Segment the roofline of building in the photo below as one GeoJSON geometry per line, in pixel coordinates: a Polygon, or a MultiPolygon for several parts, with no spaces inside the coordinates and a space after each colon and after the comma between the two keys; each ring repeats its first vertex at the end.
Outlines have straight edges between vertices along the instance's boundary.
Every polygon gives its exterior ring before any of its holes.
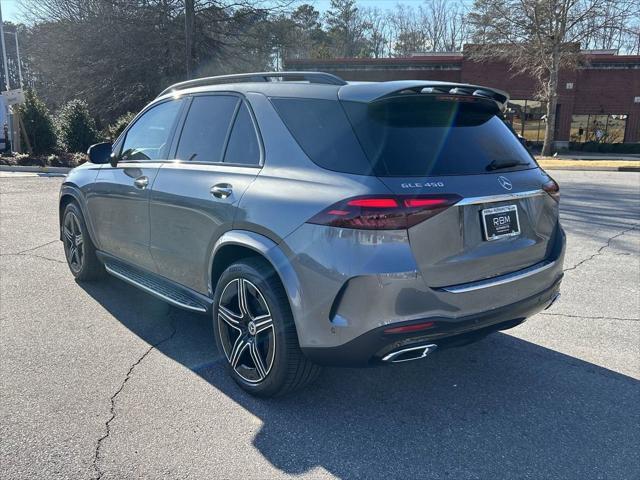
{"type": "MultiPolygon", "coordinates": [[[[347,57],[324,59],[313,59],[309,58],[297,59],[285,59],[285,65],[292,66],[298,65],[339,66],[380,65],[378,66],[391,65],[425,65],[444,64],[461,66],[466,57],[462,55],[424,55],[412,54],[412,56],[402,57],[366,58],[347,57]]],[[[584,58],[592,65],[596,65],[600,63],[636,64],[640,63],[640,55],[630,55],[592,54],[584,52],[584,58]]]]}

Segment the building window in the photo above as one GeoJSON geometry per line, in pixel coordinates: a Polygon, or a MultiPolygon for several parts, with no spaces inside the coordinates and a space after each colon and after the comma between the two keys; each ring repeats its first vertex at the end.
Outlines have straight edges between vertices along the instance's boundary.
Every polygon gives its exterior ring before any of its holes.
{"type": "Polygon", "coordinates": [[[573,115],[572,118],[570,138],[572,142],[581,143],[587,142],[610,143],[623,143],[625,132],[626,127],[627,115],[621,114],[610,114],[612,115],[601,114],[591,115],[573,115]]]}
{"type": "Polygon", "coordinates": [[[542,142],[544,139],[544,131],[545,127],[543,117],[545,114],[546,107],[542,102],[534,100],[510,100],[508,105],[507,118],[511,123],[516,132],[530,142],[542,142]]]}

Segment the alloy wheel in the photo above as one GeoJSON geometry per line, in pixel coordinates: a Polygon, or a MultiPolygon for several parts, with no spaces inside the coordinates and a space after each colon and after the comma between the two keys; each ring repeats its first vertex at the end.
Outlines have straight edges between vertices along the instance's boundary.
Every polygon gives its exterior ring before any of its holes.
{"type": "Polygon", "coordinates": [[[224,287],[217,306],[218,327],[222,346],[228,362],[235,372],[245,381],[254,384],[262,382],[270,372],[274,362],[276,343],[273,318],[263,295],[255,284],[244,278],[237,278],[232,280],[224,287]]]}
{"type": "Polygon", "coordinates": [[[66,215],[63,226],[63,241],[65,253],[69,266],[75,272],[79,272],[82,268],[84,260],[84,239],[78,218],[72,211],[66,215]]]}

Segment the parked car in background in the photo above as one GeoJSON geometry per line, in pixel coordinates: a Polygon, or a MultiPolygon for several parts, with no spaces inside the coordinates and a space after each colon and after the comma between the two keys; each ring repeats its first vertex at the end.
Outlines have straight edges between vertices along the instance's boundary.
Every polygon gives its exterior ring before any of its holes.
{"type": "Polygon", "coordinates": [[[301,387],[316,377],[320,365],[359,366],[398,363],[423,358],[438,349],[466,344],[495,331],[513,327],[555,302],[561,285],[565,238],[558,216],[559,188],[555,181],[544,172],[501,118],[508,95],[486,87],[419,80],[350,84],[333,75],[316,72],[276,72],[205,78],[172,85],[141,111],[114,144],[95,144],[89,151],[90,162],[73,170],[62,185],[60,197],[60,229],[70,270],[79,281],[95,279],[105,271],[175,306],[212,316],[215,339],[232,377],[244,389],[257,396],[280,395],[301,387]]]}

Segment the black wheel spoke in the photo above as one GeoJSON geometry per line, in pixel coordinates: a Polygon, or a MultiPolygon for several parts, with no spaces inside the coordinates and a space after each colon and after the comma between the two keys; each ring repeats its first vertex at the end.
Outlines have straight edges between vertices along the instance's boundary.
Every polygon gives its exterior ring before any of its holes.
{"type": "Polygon", "coordinates": [[[234,369],[237,369],[240,358],[245,349],[249,346],[248,338],[242,334],[237,337],[229,356],[229,361],[231,365],[234,369]]]}
{"type": "Polygon", "coordinates": [[[256,341],[252,341],[249,346],[250,350],[249,350],[251,358],[253,362],[259,378],[259,380],[263,380],[267,374],[267,370],[265,366],[262,358],[256,341]]]}
{"type": "Polygon", "coordinates": [[[253,320],[256,330],[255,336],[273,327],[273,320],[271,315],[263,315],[265,316],[258,317],[253,320]]]}
{"type": "Polygon", "coordinates": [[[65,225],[63,229],[64,238],[66,243],[70,245],[74,242],[74,235],[68,225],[65,225]]]}
{"type": "Polygon", "coordinates": [[[230,326],[237,329],[240,329],[241,321],[241,317],[237,316],[229,310],[222,306],[218,306],[218,317],[225,322],[230,326]]]}
{"type": "Polygon", "coordinates": [[[237,280],[238,288],[238,299],[240,311],[243,317],[250,319],[251,315],[249,311],[247,300],[247,281],[241,278],[237,280]]]}

